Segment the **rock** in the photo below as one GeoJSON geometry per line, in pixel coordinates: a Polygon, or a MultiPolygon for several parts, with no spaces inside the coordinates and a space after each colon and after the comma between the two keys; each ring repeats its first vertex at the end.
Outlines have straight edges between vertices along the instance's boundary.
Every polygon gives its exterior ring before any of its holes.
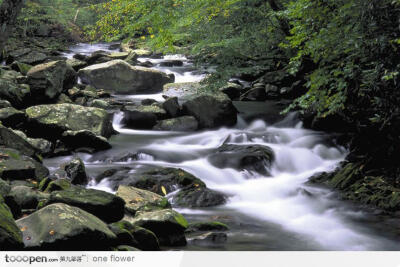
{"type": "Polygon", "coordinates": [[[103,191],[92,189],[87,189],[77,186],[72,186],[63,190],[53,191],[50,196],[48,200],[41,203],[41,207],[49,205],[53,203],[63,203],[72,206],[77,207],[85,211],[94,215],[99,218],[105,222],[110,223],[116,222],[120,220],[124,217],[124,208],[125,204],[124,200],[119,197],[109,193],[103,191]]]}
{"type": "Polygon", "coordinates": [[[13,132],[21,137],[34,147],[42,156],[49,155],[50,155],[52,151],[53,145],[52,143],[44,139],[38,138],[31,138],[27,137],[25,133],[21,131],[15,130],[13,130],[13,132]]]}
{"type": "Polygon", "coordinates": [[[20,228],[16,224],[14,220],[13,216],[9,208],[5,203],[3,197],[0,196],[0,250],[3,251],[18,250],[23,248],[22,235],[20,228]]]}
{"type": "Polygon", "coordinates": [[[167,61],[162,61],[160,64],[161,67],[181,67],[183,66],[183,62],[179,60],[165,60],[167,61]]]}
{"type": "Polygon", "coordinates": [[[125,217],[125,221],[126,220],[134,225],[142,227],[147,229],[153,232],[157,237],[161,245],[168,246],[186,246],[186,240],[184,232],[188,225],[186,219],[180,214],[173,210],[167,209],[163,210],[156,211],[150,212],[140,212],[134,217],[125,217]]]}
{"type": "Polygon", "coordinates": [[[80,158],[75,158],[73,159],[62,166],[61,169],[65,171],[66,175],[71,181],[72,184],[85,185],[88,183],[88,178],[86,172],[85,166],[83,162],[80,158]]]}
{"type": "Polygon", "coordinates": [[[109,138],[114,131],[112,127],[111,117],[112,116],[102,109],[89,107],[83,107],[78,105],[68,104],[56,104],[54,105],[46,105],[34,106],[26,109],[26,113],[30,122],[30,126],[29,129],[33,136],[45,137],[49,140],[53,140],[59,138],[64,131],[76,131],[87,130],[92,132],[97,135],[109,138]]]}
{"type": "Polygon", "coordinates": [[[109,225],[109,227],[118,238],[118,241],[121,242],[122,240],[122,244],[131,245],[145,251],[156,251],[160,250],[159,243],[157,238],[154,233],[144,228],[137,226],[135,226],[130,223],[126,221],[120,221],[109,225]]]}
{"type": "Polygon", "coordinates": [[[237,120],[237,110],[233,105],[230,99],[225,95],[210,95],[206,94],[204,95],[197,96],[187,101],[183,105],[183,113],[194,117],[198,120],[199,124],[199,128],[215,128],[223,126],[232,126],[236,124],[237,120]]]}
{"type": "Polygon", "coordinates": [[[58,178],[56,181],[47,180],[45,184],[43,184],[41,183],[39,188],[46,193],[50,193],[55,191],[59,191],[66,190],[72,187],[71,180],[59,177],[58,178]],[[46,184],[47,182],[47,186],[46,184]]]}
{"type": "Polygon", "coordinates": [[[1,108],[0,111],[0,120],[3,125],[7,127],[17,127],[26,121],[26,117],[25,113],[16,109],[12,107],[9,107],[5,108],[1,108]]]}
{"type": "Polygon", "coordinates": [[[71,66],[67,65],[65,74],[63,82],[63,89],[66,90],[74,87],[74,86],[77,82],[78,81],[78,77],[77,73],[71,66]]]}
{"type": "Polygon", "coordinates": [[[188,186],[180,190],[177,194],[173,196],[173,206],[178,207],[200,208],[203,207],[212,207],[222,205],[226,203],[226,199],[225,195],[213,190],[209,189],[204,186],[194,184],[196,185],[188,186]]]}
{"type": "Polygon", "coordinates": [[[36,209],[38,205],[41,201],[45,201],[49,199],[50,195],[39,191],[38,190],[31,187],[25,186],[16,186],[12,188],[9,194],[11,196],[12,196],[21,209],[36,209]]]}
{"type": "Polygon", "coordinates": [[[12,107],[11,103],[9,101],[0,99],[0,107],[1,109],[6,108],[12,107]]]}
{"type": "Polygon", "coordinates": [[[136,65],[148,68],[150,68],[154,67],[154,64],[153,63],[149,61],[144,61],[146,62],[138,62],[138,64],[136,65]]]}
{"type": "Polygon", "coordinates": [[[219,91],[227,95],[230,99],[234,100],[239,98],[242,90],[243,90],[243,87],[241,85],[234,83],[230,83],[230,82],[226,85],[220,88],[219,91]]]}
{"type": "Polygon", "coordinates": [[[141,105],[149,106],[155,104],[159,103],[155,100],[153,99],[144,99],[141,101],[141,105]]]}
{"type": "Polygon", "coordinates": [[[14,61],[11,65],[11,69],[21,73],[23,75],[27,75],[27,74],[32,67],[32,66],[27,64],[21,63],[17,61],[14,61]]]}
{"type": "Polygon", "coordinates": [[[218,233],[211,232],[200,235],[196,236],[197,237],[192,238],[191,242],[197,245],[202,245],[219,244],[223,244],[227,242],[227,238],[228,238],[226,233],[222,233],[218,232],[218,233]]]}
{"type": "Polygon", "coordinates": [[[91,85],[97,88],[105,89],[118,94],[135,94],[144,93],[148,94],[161,92],[164,84],[168,83],[171,79],[165,73],[155,70],[142,67],[134,67],[126,62],[121,60],[114,60],[109,62],[90,66],[80,70],[78,74],[81,78],[83,82],[91,85]]]}
{"type": "Polygon", "coordinates": [[[47,63],[38,65],[34,67],[29,71],[27,75],[28,79],[27,82],[30,86],[31,91],[31,95],[34,103],[41,102],[47,102],[56,99],[61,93],[63,89],[63,84],[67,70],[67,66],[65,61],[55,61],[47,63]]]}
{"type": "Polygon", "coordinates": [[[181,113],[181,108],[178,102],[178,98],[176,97],[170,97],[172,98],[168,98],[162,105],[163,108],[171,118],[178,117],[181,113]]]}
{"type": "Polygon", "coordinates": [[[119,186],[116,195],[120,197],[124,200],[126,204],[125,208],[127,212],[133,216],[139,211],[152,211],[162,209],[166,209],[171,207],[167,199],[159,195],[152,192],[128,186],[119,186]]]}
{"type": "Polygon", "coordinates": [[[167,117],[167,114],[165,110],[156,105],[146,106],[125,106],[124,111],[124,117],[121,123],[126,126],[130,128],[137,129],[152,129],[155,125],[159,119],[163,119],[167,117]]]}
{"type": "Polygon", "coordinates": [[[280,97],[280,91],[278,87],[274,85],[268,84],[266,86],[265,84],[265,89],[266,99],[272,99],[272,100],[276,99],[280,97]]]}
{"type": "Polygon", "coordinates": [[[271,166],[274,159],[274,155],[272,150],[268,147],[259,145],[229,145],[225,144],[218,148],[215,154],[208,157],[210,163],[219,168],[232,168],[243,171],[243,170],[252,171],[259,173],[266,176],[270,175],[269,171],[271,166]]]}
{"type": "Polygon", "coordinates": [[[249,90],[240,97],[240,100],[243,101],[264,101],[267,99],[267,95],[266,91],[264,87],[257,87],[249,90]]]}
{"type": "Polygon", "coordinates": [[[40,64],[46,61],[47,57],[47,55],[43,53],[35,51],[33,51],[29,53],[21,56],[19,57],[15,57],[14,61],[15,60],[19,61],[18,62],[30,65],[35,65],[40,64]]]}
{"type": "MultiPolygon", "coordinates": [[[[167,168],[154,168],[141,173],[137,173],[131,178],[125,177],[121,184],[125,184],[153,192],[160,195],[168,194],[180,190],[172,196],[172,205],[179,207],[210,207],[224,204],[226,201],[226,197],[221,193],[208,189],[202,181],[189,173],[181,169],[167,168]]],[[[112,183],[112,178],[109,179],[112,183]]]]}
{"type": "Polygon", "coordinates": [[[196,131],[198,128],[198,124],[197,119],[191,116],[184,116],[182,117],[181,117],[170,119],[159,121],[153,128],[153,130],[164,131],[185,131],[183,132],[190,131],[196,131]]]}
{"type": "Polygon", "coordinates": [[[115,241],[116,237],[108,228],[106,224],[96,217],[76,207],[69,206],[61,203],[57,203],[46,207],[32,214],[17,221],[18,228],[23,229],[23,240],[26,248],[36,250],[68,250],[73,251],[82,250],[86,251],[91,250],[105,250],[110,248],[115,241]]]}
{"type": "Polygon", "coordinates": [[[106,138],[96,135],[92,132],[87,130],[82,130],[80,131],[65,131],[62,135],[61,139],[64,144],[69,148],[76,150],[83,150],[87,152],[93,153],[99,151],[110,149],[111,147],[106,138]]]}
{"type": "Polygon", "coordinates": [[[137,55],[137,56],[142,57],[148,57],[152,56],[153,53],[149,50],[145,49],[135,49],[131,51],[137,55]]]}
{"type": "Polygon", "coordinates": [[[7,180],[25,180],[32,179],[38,181],[40,181],[49,175],[49,170],[41,164],[35,160],[25,155],[21,155],[19,151],[9,148],[0,147],[0,178],[7,180]]]}
{"type": "Polygon", "coordinates": [[[107,102],[103,100],[98,99],[94,99],[91,103],[90,106],[93,107],[99,108],[107,110],[112,108],[112,106],[107,102]]]}
{"type": "Polygon", "coordinates": [[[8,182],[4,181],[5,180],[0,179],[0,196],[4,197],[8,195],[11,190],[11,187],[8,182]]]}
{"type": "Polygon", "coordinates": [[[110,53],[102,50],[101,50],[93,52],[90,56],[89,56],[85,58],[85,60],[88,64],[89,65],[97,64],[102,63],[109,62],[107,61],[113,60],[109,57],[110,53]]]}
{"type": "Polygon", "coordinates": [[[0,125],[0,145],[14,149],[18,150],[21,153],[27,156],[35,158],[38,158],[38,149],[34,147],[31,143],[28,142],[24,136],[22,136],[13,130],[0,125]]]}
{"type": "Polygon", "coordinates": [[[109,55],[108,56],[112,59],[114,60],[117,59],[123,60],[127,58],[130,54],[129,52],[114,52],[109,55]]]}
{"type": "Polygon", "coordinates": [[[54,103],[59,104],[72,104],[73,102],[66,94],[62,93],[61,93],[58,98],[56,102],[54,103]]]}
{"type": "Polygon", "coordinates": [[[79,70],[88,66],[88,64],[84,61],[74,58],[70,59],[69,58],[66,62],[67,65],[71,67],[76,71],[80,71],[79,70]]]}
{"type": "Polygon", "coordinates": [[[188,226],[188,227],[185,232],[190,234],[191,233],[199,232],[212,231],[223,231],[221,232],[228,231],[229,229],[229,227],[227,225],[220,222],[200,222],[196,223],[190,223],[188,226]]]}
{"type": "Polygon", "coordinates": [[[7,60],[8,62],[12,62],[17,58],[21,57],[28,54],[33,51],[29,48],[22,48],[20,49],[14,50],[9,52],[8,54],[8,58],[7,60]]]}
{"type": "Polygon", "coordinates": [[[25,107],[26,105],[30,100],[30,89],[28,85],[21,84],[17,84],[16,82],[0,78],[0,98],[8,101],[12,104],[11,105],[17,108],[25,107]]]}

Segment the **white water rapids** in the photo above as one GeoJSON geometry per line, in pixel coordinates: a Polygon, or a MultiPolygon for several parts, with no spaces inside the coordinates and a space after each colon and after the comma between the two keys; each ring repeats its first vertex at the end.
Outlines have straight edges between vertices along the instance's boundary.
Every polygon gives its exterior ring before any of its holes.
{"type": "MultiPolygon", "coordinates": [[[[99,167],[110,168],[117,165],[138,166],[145,165],[164,166],[184,169],[204,181],[209,188],[225,193],[230,197],[225,206],[214,209],[184,209],[179,211],[188,216],[205,216],[223,214],[232,217],[243,217],[244,223],[230,234],[235,236],[235,231],[242,232],[238,239],[249,236],[246,240],[237,241],[243,243],[242,249],[252,250],[252,241],[261,243],[259,235],[268,235],[268,227],[278,227],[275,233],[270,233],[276,240],[281,238],[285,244],[277,247],[282,250],[308,250],[301,245],[309,242],[312,249],[329,250],[374,250],[399,249],[399,245],[356,222],[368,215],[339,200],[331,190],[305,184],[314,173],[333,170],[345,157],[347,153],[345,149],[328,144],[329,136],[319,132],[303,129],[301,124],[292,115],[277,125],[270,125],[260,120],[246,122],[239,117],[238,123],[235,127],[191,133],[178,133],[134,130],[125,128],[121,125],[122,113],[116,113],[114,117],[114,127],[120,134],[110,139],[113,147],[107,154],[119,154],[125,152],[146,151],[143,157],[136,162],[116,163],[93,162],[85,155],[88,171],[99,167]],[[272,177],[264,177],[260,174],[230,169],[219,169],[210,164],[207,157],[224,143],[242,145],[259,145],[271,147],[275,155],[271,171],[272,177]],[[292,246],[286,235],[301,240],[300,245],[292,246]],[[255,233],[252,229],[254,221],[261,228],[255,233]]],[[[167,57],[184,61],[184,67],[164,68],[154,67],[176,75],[178,82],[201,80],[205,75],[186,70],[192,66],[183,56],[167,57]]],[[[153,98],[162,102],[161,94],[140,96],[126,96],[126,99],[133,99],[153,98]]],[[[91,184],[93,188],[107,190],[107,178],[98,184],[91,184]]],[[[145,58],[139,60],[144,61],[150,60],[154,64],[160,63],[162,59],[151,59],[145,58]]],[[[85,49],[81,47],[73,52],[81,52],[85,49]]],[[[58,158],[56,165],[61,165],[58,158]]]]}

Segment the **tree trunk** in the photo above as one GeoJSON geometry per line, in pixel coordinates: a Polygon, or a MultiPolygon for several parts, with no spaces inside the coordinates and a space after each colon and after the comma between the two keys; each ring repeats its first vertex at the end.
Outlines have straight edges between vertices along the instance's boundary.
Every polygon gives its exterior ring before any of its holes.
{"type": "MultiPolygon", "coordinates": [[[[278,21],[282,30],[286,36],[290,36],[291,35],[290,30],[290,26],[287,20],[280,18],[278,18],[278,21]]],[[[284,10],[283,6],[278,2],[280,1],[272,0],[267,0],[272,10],[277,12],[282,11],[284,10]]]]}
{"type": "Polygon", "coordinates": [[[0,7],[0,54],[3,52],[5,45],[10,34],[16,22],[17,17],[23,5],[24,1],[25,0],[3,0],[3,2],[0,7]]]}

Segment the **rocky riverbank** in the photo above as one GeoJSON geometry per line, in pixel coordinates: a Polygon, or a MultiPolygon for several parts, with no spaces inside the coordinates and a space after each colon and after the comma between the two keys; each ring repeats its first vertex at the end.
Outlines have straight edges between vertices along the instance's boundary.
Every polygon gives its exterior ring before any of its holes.
{"type": "MultiPolygon", "coordinates": [[[[303,91],[303,79],[290,76],[281,71],[274,71],[251,81],[235,78],[217,91],[210,91],[200,82],[175,82],[176,76],[154,69],[151,61],[141,61],[139,57],[157,59],[161,56],[129,43],[121,46],[113,44],[108,51],[95,51],[89,54],[76,54],[67,58],[62,50],[40,49],[40,46],[14,49],[2,57],[6,64],[0,67],[0,222],[0,250],[158,250],[185,246],[188,238],[200,243],[222,243],[226,241],[229,226],[215,221],[191,224],[175,209],[215,207],[226,203],[230,196],[207,187],[205,182],[181,168],[161,167],[142,168],[138,171],[126,166],[108,169],[94,177],[89,175],[82,159],[75,157],[53,170],[46,169],[42,159],[79,153],[95,154],[95,160],[103,162],[124,162],[141,159],[142,153],[126,153],[112,158],[94,153],[112,148],[109,138],[117,134],[112,122],[114,114],[124,114],[120,124],[127,129],[166,132],[195,132],[237,125],[240,108],[240,101],[268,102],[271,111],[266,121],[275,122],[282,118],[279,112],[303,91]],[[145,98],[138,102],[117,96],[162,93],[163,102],[145,98]],[[114,194],[87,188],[91,181],[98,183],[106,180],[114,194]]],[[[388,183],[377,173],[363,173],[363,164],[345,163],[333,174],[325,173],[311,178],[311,182],[322,183],[342,191],[345,198],[374,206],[389,212],[399,211],[400,192],[396,186],[388,183]]],[[[269,178],[275,155],[269,147],[257,145],[236,145],[223,143],[208,160],[213,167],[259,174],[269,178]]],[[[322,127],[329,118],[312,117],[304,120],[311,128],[329,130],[322,127]]],[[[185,65],[181,60],[164,60],[159,64],[165,67],[185,65]]],[[[259,114],[250,114],[249,119],[257,118],[259,114]]]]}

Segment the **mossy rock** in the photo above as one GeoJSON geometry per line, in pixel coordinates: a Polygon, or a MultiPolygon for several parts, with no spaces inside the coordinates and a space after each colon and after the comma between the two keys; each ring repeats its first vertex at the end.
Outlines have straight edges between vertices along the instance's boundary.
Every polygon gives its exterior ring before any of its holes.
{"type": "Polygon", "coordinates": [[[149,191],[144,190],[129,186],[120,186],[117,191],[116,195],[122,198],[126,203],[125,209],[129,214],[134,215],[139,211],[151,211],[170,208],[171,207],[167,199],[159,195],[149,191]]]}
{"type": "Polygon", "coordinates": [[[39,157],[39,150],[36,148],[23,137],[16,132],[9,128],[0,125],[0,145],[17,150],[19,154],[21,154],[34,158],[38,159],[39,157]]]}
{"type": "Polygon", "coordinates": [[[42,186],[40,186],[40,189],[45,192],[48,193],[50,193],[56,191],[60,191],[69,189],[72,185],[70,180],[66,179],[57,179],[59,180],[52,181],[46,180],[42,186]],[[46,184],[47,182],[47,186],[46,184]]]}
{"type": "Polygon", "coordinates": [[[39,206],[38,205],[40,202],[48,200],[50,197],[50,195],[42,192],[34,188],[26,186],[16,186],[12,188],[9,194],[11,196],[12,196],[21,209],[35,209],[39,206]]]}
{"type": "Polygon", "coordinates": [[[153,232],[157,237],[161,245],[170,246],[184,246],[187,244],[184,232],[189,224],[184,217],[179,213],[171,209],[165,209],[163,210],[148,212],[140,212],[134,217],[127,216],[123,219],[129,222],[136,226],[139,226],[147,229],[153,232]]]}
{"type": "Polygon", "coordinates": [[[86,189],[82,187],[78,186],[71,186],[70,188],[59,191],[53,191],[51,194],[49,199],[45,203],[41,203],[42,206],[47,205],[54,203],[64,203],[68,205],[78,207],[96,216],[105,222],[110,223],[118,221],[122,219],[124,215],[124,210],[125,204],[124,200],[119,197],[109,193],[103,191],[92,189],[86,189]]]}
{"type": "Polygon", "coordinates": [[[0,251],[14,250],[23,249],[22,234],[20,229],[15,222],[12,214],[9,208],[5,203],[3,197],[0,196],[0,251]]]}
{"type": "Polygon", "coordinates": [[[57,203],[46,207],[32,214],[17,221],[18,227],[23,230],[23,240],[25,245],[28,249],[51,250],[55,251],[62,250],[76,251],[77,250],[101,250],[110,249],[114,244],[116,240],[116,236],[110,231],[105,223],[95,216],[76,207],[69,206],[61,203],[57,203]]]}
{"type": "Polygon", "coordinates": [[[114,133],[112,126],[111,118],[112,116],[102,109],[90,107],[85,107],[72,104],[57,104],[53,105],[44,105],[34,106],[26,109],[26,113],[30,122],[29,130],[33,136],[44,137],[49,140],[59,139],[64,131],[76,131],[87,130],[92,132],[96,135],[102,136],[108,138],[114,133]]]}

